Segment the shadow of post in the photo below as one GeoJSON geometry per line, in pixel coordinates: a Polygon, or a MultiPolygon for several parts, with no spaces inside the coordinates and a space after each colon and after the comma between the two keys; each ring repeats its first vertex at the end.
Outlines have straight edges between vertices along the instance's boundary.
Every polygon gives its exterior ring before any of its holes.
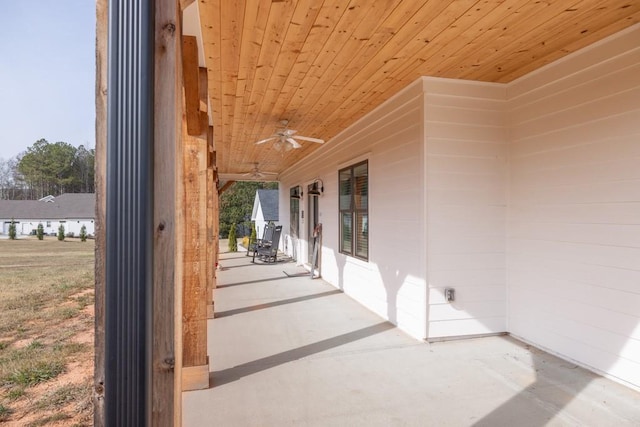
{"type": "Polygon", "coordinates": [[[393,329],[393,325],[387,322],[383,322],[377,324],[320,341],[290,350],[239,365],[225,370],[215,371],[210,373],[210,387],[217,387],[240,379],[247,376],[293,361],[356,341],[393,329]]]}

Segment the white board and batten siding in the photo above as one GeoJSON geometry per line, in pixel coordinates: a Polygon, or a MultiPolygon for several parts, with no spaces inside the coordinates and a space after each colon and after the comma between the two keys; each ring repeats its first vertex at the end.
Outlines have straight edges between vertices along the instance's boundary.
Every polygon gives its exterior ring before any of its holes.
{"type": "MultiPolygon", "coordinates": [[[[305,219],[300,221],[301,239],[307,241],[307,184],[320,177],[324,184],[324,194],[319,198],[320,220],[323,224],[323,242],[321,254],[321,272],[324,279],[379,315],[395,324],[414,337],[422,339],[426,337],[426,288],[425,235],[424,155],[422,86],[419,80],[396,95],[374,111],[337,136],[328,144],[281,175],[280,209],[284,224],[283,233],[289,233],[289,188],[301,184],[304,194],[300,209],[305,211],[305,219]],[[338,202],[338,171],[363,159],[368,159],[369,177],[369,255],[367,262],[339,253],[338,202]]],[[[306,259],[306,250],[303,244],[302,261],[306,259]]]]}
{"type": "Polygon", "coordinates": [[[636,388],[640,388],[640,42],[640,25],[515,81],[508,88],[511,133],[508,229],[508,329],[514,335],[636,388]]]}
{"type": "Polygon", "coordinates": [[[506,90],[505,85],[444,79],[424,78],[425,137],[427,160],[427,176],[426,183],[428,214],[428,326],[428,339],[433,340],[451,337],[501,333],[506,331],[506,266],[505,243],[507,150],[507,130],[505,126],[505,100],[506,90]],[[445,300],[444,292],[447,287],[455,289],[455,299],[451,304],[445,300]]]}

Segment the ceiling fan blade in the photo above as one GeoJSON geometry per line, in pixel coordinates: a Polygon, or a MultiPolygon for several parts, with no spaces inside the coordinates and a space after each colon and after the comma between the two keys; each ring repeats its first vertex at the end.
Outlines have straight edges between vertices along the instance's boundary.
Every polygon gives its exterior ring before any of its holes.
{"type": "Polygon", "coordinates": [[[271,137],[255,142],[256,145],[262,144],[269,141],[277,138],[277,136],[271,136],[271,137]]]}
{"type": "Polygon", "coordinates": [[[296,136],[297,139],[307,141],[323,144],[322,143],[326,142],[324,140],[316,138],[301,136],[296,136]]]}
{"type": "Polygon", "coordinates": [[[292,147],[296,149],[301,147],[301,145],[294,139],[290,137],[286,139],[291,145],[292,147]]]}

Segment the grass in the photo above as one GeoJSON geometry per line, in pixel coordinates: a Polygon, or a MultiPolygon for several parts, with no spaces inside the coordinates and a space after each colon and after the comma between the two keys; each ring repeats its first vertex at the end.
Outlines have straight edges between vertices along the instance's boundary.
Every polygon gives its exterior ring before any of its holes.
{"type": "Polygon", "coordinates": [[[84,380],[82,386],[65,384],[55,388],[48,394],[40,397],[37,385],[52,381],[66,371],[70,362],[91,352],[90,345],[77,343],[72,340],[77,333],[93,329],[93,319],[83,310],[94,302],[93,292],[94,242],[65,241],[61,242],[54,238],[46,238],[42,242],[34,238],[14,241],[0,239],[0,421],[20,419],[27,414],[39,417],[29,425],[44,425],[51,422],[71,420],[79,410],[84,413],[83,420],[91,410],[90,399],[91,395],[90,378],[84,380]]]}
{"type": "Polygon", "coordinates": [[[12,411],[10,408],[2,404],[0,404],[0,422],[6,421],[8,418],[10,414],[11,416],[12,411]]]}

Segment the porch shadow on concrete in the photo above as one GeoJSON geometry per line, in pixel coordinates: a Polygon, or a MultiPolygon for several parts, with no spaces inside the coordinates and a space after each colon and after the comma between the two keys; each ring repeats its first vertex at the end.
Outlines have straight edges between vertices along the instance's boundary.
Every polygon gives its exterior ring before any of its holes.
{"type": "Polygon", "coordinates": [[[342,293],[341,291],[337,290],[325,292],[281,300],[245,307],[215,313],[215,318],[220,318],[266,309],[288,304],[311,300],[312,299],[325,297],[342,293]]]}
{"type": "MultiPolygon", "coordinates": [[[[184,426],[316,426],[339,425],[360,426],[435,426],[504,425],[533,426],[551,425],[640,426],[640,394],[508,336],[500,336],[428,344],[411,338],[322,280],[310,280],[308,275],[283,279],[282,266],[277,264],[258,268],[238,268],[220,272],[216,300],[216,309],[230,314],[209,321],[208,353],[211,361],[211,389],[183,393],[184,426]],[[225,286],[239,283],[243,286],[225,286]]],[[[226,259],[224,254],[220,261],[226,266],[250,263],[249,258],[226,259]]]]}
{"type": "Polygon", "coordinates": [[[378,324],[370,326],[334,337],[293,349],[227,369],[220,371],[215,371],[210,374],[210,383],[212,387],[220,386],[243,377],[290,362],[297,360],[341,346],[385,331],[395,327],[386,321],[378,324]]]}

